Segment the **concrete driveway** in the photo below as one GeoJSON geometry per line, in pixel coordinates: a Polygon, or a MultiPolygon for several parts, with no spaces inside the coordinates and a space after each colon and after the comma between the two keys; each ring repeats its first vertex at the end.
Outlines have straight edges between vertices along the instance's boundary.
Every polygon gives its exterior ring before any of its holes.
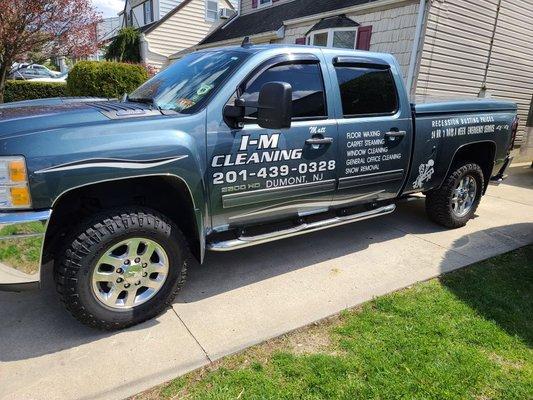
{"type": "Polygon", "coordinates": [[[451,231],[442,229],[425,219],[423,199],[405,202],[392,215],[226,254],[210,254],[206,264],[191,271],[189,281],[171,309],[155,320],[125,331],[113,334],[100,333],[80,325],[65,312],[56,298],[52,282],[45,282],[45,289],[39,292],[15,294],[0,292],[0,399],[115,399],[129,396],[203,365],[215,359],[302,326],[389,292],[533,242],[533,170],[523,164],[511,167],[511,178],[498,187],[490,187],[478,211],[478,216],[464,228],[451,231]]]}

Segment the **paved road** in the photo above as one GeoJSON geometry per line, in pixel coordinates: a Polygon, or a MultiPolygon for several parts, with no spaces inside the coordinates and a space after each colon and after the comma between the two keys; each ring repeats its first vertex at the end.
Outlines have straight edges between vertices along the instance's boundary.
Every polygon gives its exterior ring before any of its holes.
{"type": "Polygon", "coordinates": [[[45,282],[45,289],[39,292],[18,294],[0,293],[0,399],[111,399],[124,398],[205,364],[210,361],[315,321],[383,294],[533,242],[533,172],[526,164],[511,168],[511,178],[499,187],[490,187],[475,219],[462,229],[450,231],[441,229],[425,219],[423,199],[402,203],[396,213],[380,218],[231,253],[209,255],[207,264],[192,271],[189,282],[171,309],[155,320],[117,334],[103,334],[81,326],[66,313],[56,299],[51,282],[45,282]]]}

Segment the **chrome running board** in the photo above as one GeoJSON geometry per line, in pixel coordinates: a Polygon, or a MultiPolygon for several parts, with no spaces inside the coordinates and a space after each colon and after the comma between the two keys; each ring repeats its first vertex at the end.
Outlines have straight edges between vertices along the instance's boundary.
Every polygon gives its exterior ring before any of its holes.
{"type": "Polygon", "coordinates": [[[230,251],[269,242],[303,234],[328,228],[376,217],[392,213],[396,207],[394,204],[389,205],[360,213],[344,216],[340,216],[320,221],[309,223],[305,223],[286,229],[255,236],[241,236],[238,238],[224,241],[208,243],[207,248],[212,251],[230,251]]]}

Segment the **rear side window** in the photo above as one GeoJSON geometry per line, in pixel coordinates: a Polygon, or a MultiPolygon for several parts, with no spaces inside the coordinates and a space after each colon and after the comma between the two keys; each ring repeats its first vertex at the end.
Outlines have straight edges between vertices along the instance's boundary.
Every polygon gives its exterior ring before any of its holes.
{"type": "MultiPolygon", "coordinates": [[[[304,119],[323,118],[327,116],[324,86],[320,67],[318,63],[292,63],[273,66],[246,84],[243,94],[240,96],[247,101],[257,101],[259,96],[259,91],[265,83],[278,81],[288,83],[292,86],[293,114],[293,119],[304,119]]],[[[246,120],[250,121],[257,118],[257,109],[253,108],[246,108],[246,120]]]]}
{"type": "Polygon", "coordinates": [[[340,89],[344,117],[350,117],[394,114],[398,109],[398,98],[395,83],[390,69],[366,66],[336,66],[335,68],[340,89]]]}

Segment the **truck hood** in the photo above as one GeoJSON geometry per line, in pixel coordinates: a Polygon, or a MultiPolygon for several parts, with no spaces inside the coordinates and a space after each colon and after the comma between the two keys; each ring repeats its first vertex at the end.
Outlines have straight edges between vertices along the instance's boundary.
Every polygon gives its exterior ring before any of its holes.
{"type": "Polygon", "coordinates": [[[157,110],[151,109],[148,105],[137,103],[124,103],[116,101],[101,101],[101,99],[81,99],[55,99],[41,100],[34,102],[18,102],[10,103],[0,106],[0,138],[15,136],[65,127],[95,123],[115,119],[136,118],[162,114],[157,110]]]}

